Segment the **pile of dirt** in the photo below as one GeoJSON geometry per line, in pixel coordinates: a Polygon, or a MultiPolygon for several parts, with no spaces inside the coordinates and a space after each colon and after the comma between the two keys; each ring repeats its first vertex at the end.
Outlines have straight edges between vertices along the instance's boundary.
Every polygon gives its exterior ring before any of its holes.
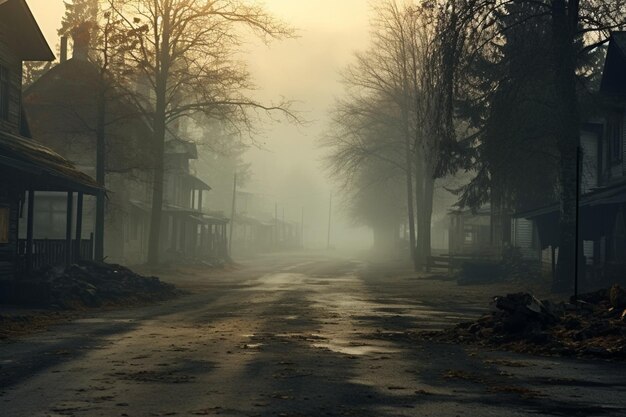
{"type": "Polygon", "coordinates": [[[66,268],[50,268],[42,272],[41,278],[48,284],[48,305],[68,309],[73,309],[85,307],[96,307],[112,305],[123,305],[144,303],[164,300],[172,298],[179,293],[173,285],[162,282],[159,278],[142,276],[125,267],[119,265],[91,262],[82,262],[66,268]]]}
{"type": "Polygon", "coordinates": [[[443,332],[424,334],[430,338],[448,342],[476,344],[527,353],[572,356],[586,356],[613,359],[626,359],[626,292],[616,285],[609,289],[602,290],[580,296],[576,302],[568,303],[552,303],[546,300],[542,301],[527,293],[520,293],[494,298],[492,312],[475,321],[462,323],[451,329],[443,332]]]}

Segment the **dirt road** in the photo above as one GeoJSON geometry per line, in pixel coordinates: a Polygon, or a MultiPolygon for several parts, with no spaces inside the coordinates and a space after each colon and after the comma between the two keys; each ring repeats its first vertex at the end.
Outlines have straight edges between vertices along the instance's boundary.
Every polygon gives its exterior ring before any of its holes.
{"type": "Polygon", "coordinates": [[[405,329],[435,329],[478,314],[485,301],[453,296],[448,292],[437,297],[437,286],[452,285],[433,281],[429,291],[420,291],[415,279],[382,272],[361,262],[315,255],[260,258],[230,273],[174,276],[170,279],[195,293],[158,305],[113,312],[98,313],[15,342],[0,344],[0,415],[8,417],[69,416],[405,416],[516,416],[529,415],[585,416],[626,415],[626,364],[524,356],[464,347],[415,342],[399,337],[405,329]]]}

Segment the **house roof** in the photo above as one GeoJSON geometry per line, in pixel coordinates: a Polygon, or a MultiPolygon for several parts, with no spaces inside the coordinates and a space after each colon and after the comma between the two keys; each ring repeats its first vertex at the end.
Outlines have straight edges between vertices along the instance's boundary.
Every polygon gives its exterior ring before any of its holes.
{"type": "Polygon", "coordinates": [[[184,139],[179,136],[171,131],[172,130],[167,130],[165,140],[166,140],[165,153],[168,154],[181,154],[185,156],[190,159],[197,159],[198,157],[197,147],[195,143],[184,139]]]}
{"type": "MultiPolygon", "coordinates": [[[[98,66],[89,61],[72,58],[53,67],[23,92],[23,103],[33,135],[45,144],[80,165],[94,165],[95,161],[97,137],[95,130],[97,123],[97,97],[94,92],[102,85],[98,66]]],[[[107,112],[105,132],[107,145],[105,163],[108,172],[124,172],[130,169],[152,169],[154,160],[151,145],[153,136],[151,127],[145,118],[130,101],[126,95],[114,89],[109,89],[107,95],[107,112]]]]}
{"type": "Polygon", "coordinates": [[[185,176],[187,180],[192,187],[193,189],[200,190],[205,190],[210,191],[212,188],[206,183],[199,178],[194,175],[190,174],[186,174],[185,176]]]}
{"type": "Polygon", "coordinates": [[[18,56],[21,60],[28,61],[51,61],[56,58],[50,48],[25,0],[0,0],[0,20],[7,29],[7,42],[11,48],[18,56]]]}
{"type": "MultiPolygon", "coordinates": [[[[626,203],[626,181],[623,181],[604,187],[596,189],[582,196],[579,203],[581,207],[593,207],[605,205],[626,203]]],[[[549,214],[553,214],[558,212],[560,208],[559,203],[553,203],[553,204],[527,211],[516,213],[512,216],[515,218],[525,218],[530,219],[549,214]]]]}
{"type": "Polygon", "coordinates": [[[449,211],[449,215],[458,216],[487,216],[491,215],[491,204],[486,204],[476,209],[454,209],[449,211]]]}
{"type": "Polygon", "coordinates": [[[6,167],[18,175],[25,174],[24,180],[30,180],[30,186],[40,191],[78,191],[90,194],[95,194],[101,190],[97,183],[89,176],[76,169],[74,165],[58,154],[35,140],[0,131],[0,167],[6,167]]]}
{"type": "MultiPolygon", "coordinates": [[[[185,217],[204,224],[227,224],[231,220],[218,213],[207,213],[199,211],[195,209],[187,208],[165,203],[162,208],[162,212],[174,216],[178,216],[185,217]]],[[[137,200],[130,200],[132,205],[148,213],[151,211],[151,204],[137,200]]]]}
{"type": "Polygon", "coordinates": [[[626,32],[615,32],[611,34],[600,87],[600,92],[607,95],[615,95],[626,96],[626,32]]]}

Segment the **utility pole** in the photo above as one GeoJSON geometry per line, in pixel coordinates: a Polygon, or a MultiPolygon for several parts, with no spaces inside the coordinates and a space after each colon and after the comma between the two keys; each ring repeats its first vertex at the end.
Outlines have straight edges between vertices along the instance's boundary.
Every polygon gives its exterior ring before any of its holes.
{"type": "Polygon", "coordinates": [[[234,175],[233,188],[232,208],[231,215],[231,221],[229,239],[229,255],[233,256],[232,255],[232,247],[233,231],[235,223],[236,207],[236,203],[237,181],[237,174],[236,171],[234,175]]]}
{"type": "Polygon", "coordinates": [[[97,99],[96,143],[96,181],[101,188],[96,195],[96,209],[94,255],[96,261],[103,262],[104,258],[105,211],[105,176],[106,133],[105,129],[106,121],[106,95],[104,83],[104,75],[101,71],[100,78],[100,85],[98,86],[97,99]]]}
{"type": "Polygon", "coordinates": [[[276,201],[275,204],[275,216],[274,221],[275,219],[274,232],[274,244],[276,248],[278,245],[279,238],[278,233],[278,205],[276,201]]]}
{"type": "Polygon", "coordinates": [[[574,285],[574,302],[578,304],[579,280],[579,258],[580,254],[579,237],[579,221],[580,223],[579,214],[579,204],[581,189],[581,157],[582,151],[579,145],[577,148],[576,173],[576,188],[575,227],[575,256],[574,285]]]}
{"type": "Polygon", "coordinates": [[[301,218],[301,224],[300,229],[301,237],[300,235],[301,241],[301,247],[304,248],[304,207],[302,207],[301,218]]]}
{"type": "Polygon", "coordinates": [[[330,244],[331,230],[332,210],[332,191],[330,194],[329,205],[328,224],[327,244],[327,249],[330,250],[330,244]]]}

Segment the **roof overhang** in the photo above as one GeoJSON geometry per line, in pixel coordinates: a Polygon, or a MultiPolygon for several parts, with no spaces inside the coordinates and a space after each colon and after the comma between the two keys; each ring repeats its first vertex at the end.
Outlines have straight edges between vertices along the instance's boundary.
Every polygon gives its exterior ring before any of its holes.
{"type": "Polygon", "coordinates": [[[36,191],[65,191],[82,192],[88,194],[95,195],[104,190],[91,177],[75,168],[75,166],[58,154],[33,139],[26,138],[0,131],[0,168],[15,175],[15,181],[20,181],[36,191]]]}
{"type": "Polygon", "coordinates": [[[622,97],[626,95],[626,77],[625,73],[626,67],[626,32],[614,32],[611,36],[609,43],[601,80],[600,92],[609,96],[618,96],[622,97]]]}
{"type": "MultiPolygon", "coordinates": [[[[581,208],[587,208],[626,203],[626,182],[622,182],[594,190],[582,196],[579,203],[581,208]]],[[[527,211],[515,213],[512,217],[517,218],[524,218],[531,219],[543,216],[557,214],[560,209],[560,203],[553,203],[553,204],[527,211]]]]}
{"type": "Polygon", "coordinates": [[[22,61],[53,61],[55,57],[25,0],[0,0],[0,21],[4,22],[7,28],[7,32],[8,43],[11,48],[22,61]]]}
{"type": "Polygon", "coordinates": [[[207,184],[199,178],[191,174],[187,174],[189,175],[186,175],[187,180],[193,189],[198,190],[205,190],[210,191],[212,188],[207,184]]]}

